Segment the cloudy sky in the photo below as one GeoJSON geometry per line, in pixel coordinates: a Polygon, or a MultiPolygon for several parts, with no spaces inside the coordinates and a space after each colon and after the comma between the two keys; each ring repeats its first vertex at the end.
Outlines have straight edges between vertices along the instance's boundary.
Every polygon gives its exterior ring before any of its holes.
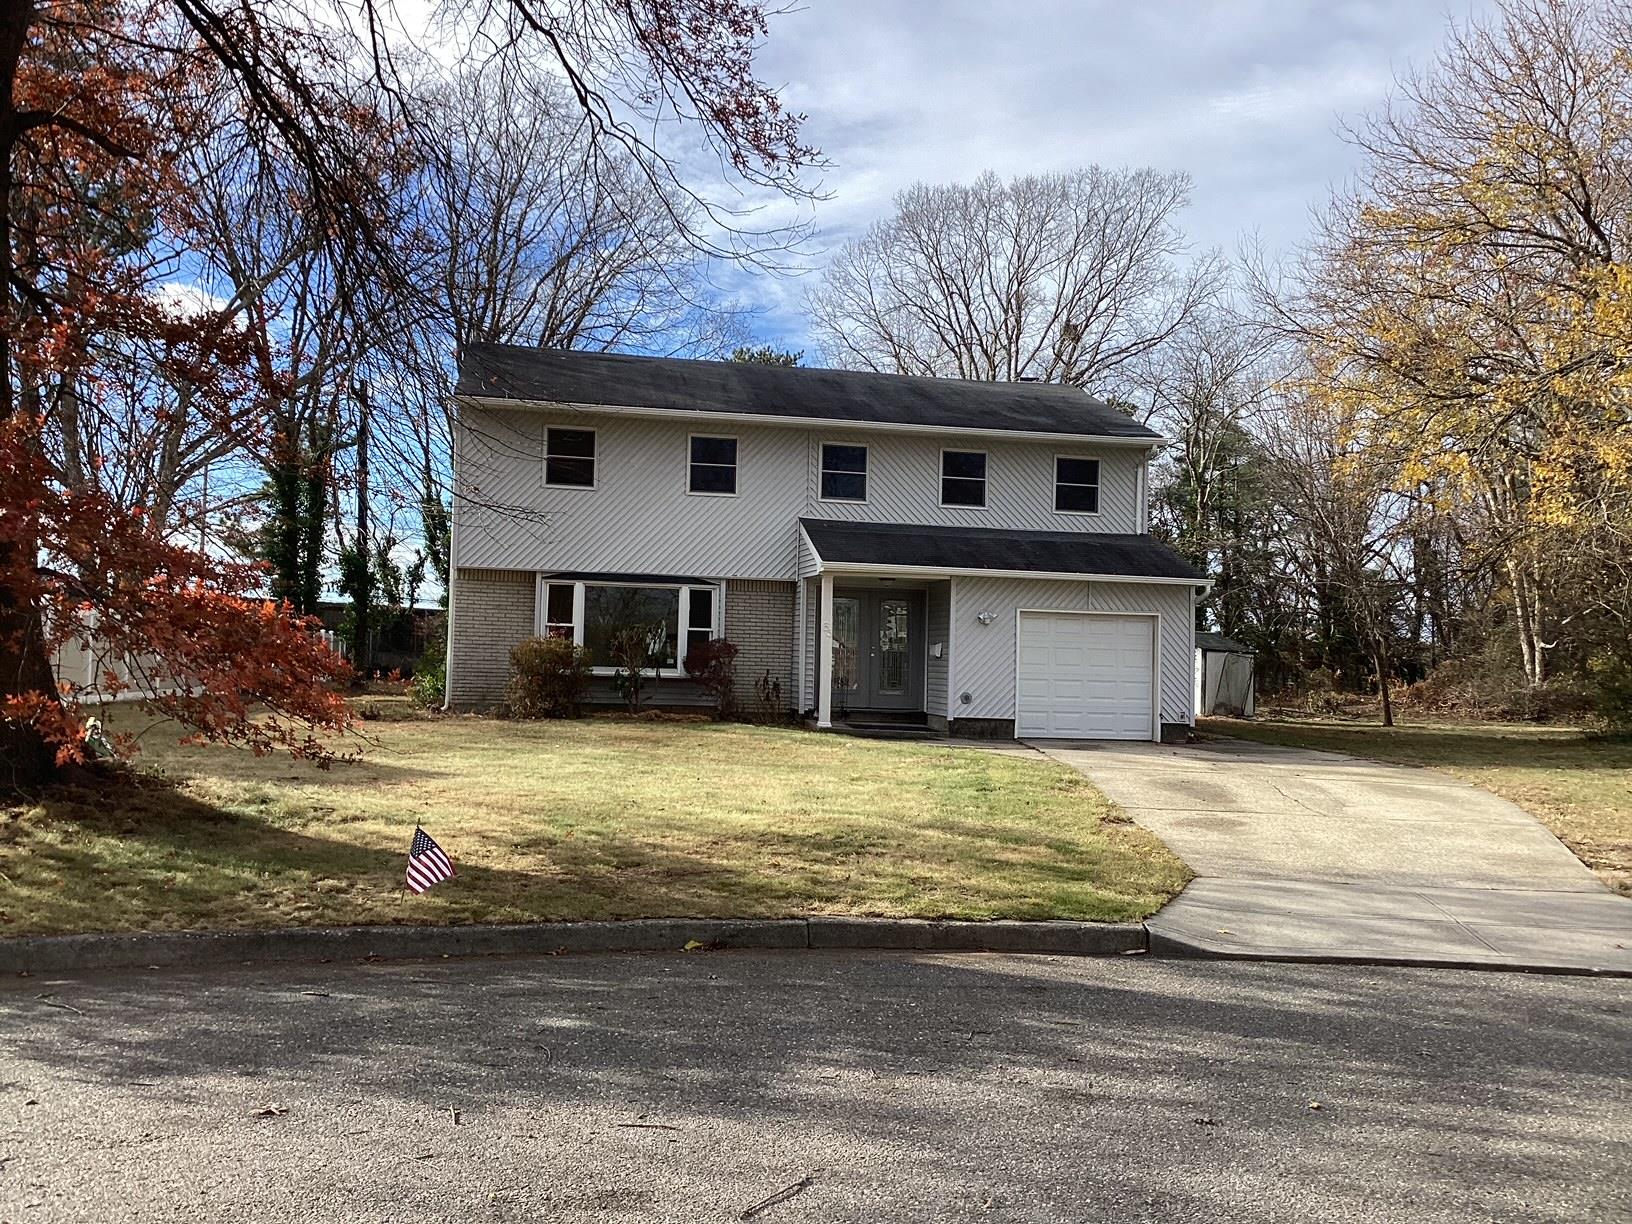
{"type": "MultiPolygon", "coordinates": [[[[914,181],[965,182],[988,168],[1007,175],[1095,164],[1183,169],[1194,179],[1194,199],[1182,222],[1194,246],[1234,250],[1242,236],[1257,234],[1272,252],[1293,249],[1309,230],[1309,210],[1350,173],[1355,159],[1339,134],[1340,123],[1379,105],[1399,73],[1430,60],[1449,22],[1487,11],[1482,0],[1346,0],[1214,0],[984,0],[803,0],[807,8],[776,18],[759,64],[790,105],[809,114],[807,134],[834,164],[823,178],[832,197],[814,208],[820,245],[831,248],[889,211],[892,194],[914,181]]],[[[801,281],[758,276],[731,287],[763,312],[753,327],[761,340],[819,355],[804,328],[801,281]]]]}

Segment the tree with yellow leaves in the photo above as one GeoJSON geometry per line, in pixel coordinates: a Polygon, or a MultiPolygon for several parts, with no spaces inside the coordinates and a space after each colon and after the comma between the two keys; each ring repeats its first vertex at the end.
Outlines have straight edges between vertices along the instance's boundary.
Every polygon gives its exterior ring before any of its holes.
{"type": "Polygon", "coordinates": [[[1380,464],[1401,502],[1455,522],[1471,563],[1502,574],[1526,678],[1532,686],[1548,682],[1556,659],[1607,682],[1632,676],[1632,81],[1632,6],[1619,0],[1593,5],[1573,0],[1504,0],[1497,21],[1452,29],[1446,48],[1428,71],[1403,80],[1396,100],[1352,134],[1366,155],[1366,169],[1355,189],[1334,201],[1308,268],[1298,319],[1313,372],[1302,391],[1340,417],[1352,445],[1375,472],[1380,464]]]}

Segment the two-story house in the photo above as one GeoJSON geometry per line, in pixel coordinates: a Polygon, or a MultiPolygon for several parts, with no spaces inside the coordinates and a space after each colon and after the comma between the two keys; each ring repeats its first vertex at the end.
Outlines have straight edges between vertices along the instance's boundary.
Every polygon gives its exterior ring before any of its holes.
{"type": "Polygon", "coordinates": [[[1077,388],[1037,383],[995,383],[475,344],[462,355],[457,391],[448,693],[452,706],[502,700],[511,646],[532,634],[566,634],[587,647],[598,676],[611,675],[610,636],[631,622],[654,626],[655,702],[685,694],[684,656],[699,639],[724,636],[739,646],[738,685],[744,699],[769,675],[789,707],[822,726],[914,716],[934,730],[994,736],[1158,739],[1193,722],[1193,603],[1205,577],[1147,533],[1148,465],[1159,435],[1077,388]]]}

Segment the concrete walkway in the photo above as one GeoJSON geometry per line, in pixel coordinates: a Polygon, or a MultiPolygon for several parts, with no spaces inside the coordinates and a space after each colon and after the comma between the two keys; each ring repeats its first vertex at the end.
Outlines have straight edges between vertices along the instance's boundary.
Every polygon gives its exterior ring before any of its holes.
{"type": "Polygon", "coordinates": [[[1189,746],[1038,741],[1031,746],[1085,774],[1136,821],[1158,834],[1198,875],[1185,892],[1148,923],[1154,949],[1176,946],[1215,955],[1632,972],[1632,901],[1613,894],[1540,823],[1504,799],[1431,770],[1382,764],[1337,754],[1224,740],[1189,746]]]}

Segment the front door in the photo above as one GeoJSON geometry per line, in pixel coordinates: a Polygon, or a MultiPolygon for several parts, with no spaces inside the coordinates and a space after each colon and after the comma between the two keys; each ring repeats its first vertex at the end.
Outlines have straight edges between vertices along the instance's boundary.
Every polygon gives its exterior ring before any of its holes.
{"type": "Polygon", "coordinates": [[[833,691],[836,710],[922,710],[923,689],[923,596],[920,591],[850,590],[835,593],[833,604],[834,646],[833,691]]]}

